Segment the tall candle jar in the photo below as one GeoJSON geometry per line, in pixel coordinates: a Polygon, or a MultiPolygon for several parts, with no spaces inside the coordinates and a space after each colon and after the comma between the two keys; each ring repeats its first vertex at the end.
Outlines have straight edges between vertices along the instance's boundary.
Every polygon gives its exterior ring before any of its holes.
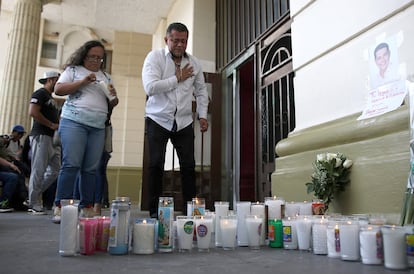
{"type": "Polygon", "coordinates": [[[312,244],[313,253],[316,254],[320,255],[324,255],[328,253],[327,248],[327,226],[328,222],[326,218],[323,216],[317,219],[315,215],[314,217],[312,227],[312,240],[313,246],[312,244]]]}
{"type": "Polygon", "coordinates": [[[264,202],[267,207],[268,215],[268,220],[275,219],[281,219],[283,218],[285,202],[284,198],[275,196],[271,197],[265,197],[265,198],[264,202]]]}
{"type": "Polygon", "coordinates": [[[79,200],[67,199],[63,199],[61,202],[61,221],[60,228],[59,251],[60,256],[74,256],[76,253],[77,244],[78,240],[77,238],[78,230],[77,232],[78,220],[78,212],[79,200]]]}
{"type": "Polygon", "coordinates": [[[112,201],[111,210],[111,215],[110,230],[108,242],[108,253],[114,255],[120,255],[127,254],[129,249],[130,237],[130,201],[129,197],[118,197],[112,201]]]}
{"type": "Polygon", "coordinates": [[[297,217],[296,226],[298,241],[298,248],[299,250],[303,250],[310,251],[311,249],[311,237],[312,221],[311,216],[302,216],[302,215],[297,217]]]}
{"type": "Polygon", "coordinates": [[[154,245],[155,223],[155,219],[149,218],[140,218],[135,221],[133,228],[133,245],[132,250],[134,254],[154,254],[154,245]]]}
{"type": "Polygon", "coordinates": [[[302,215],[307,215],[305,216],[313,215],[312,206],[312,202],[304,201],[301,203],[300,204],[299,214],[302,215]]]}
{"type": "Polygon", "coordinates": [[[229,215],[225,216],[220,216],[219,218],[220,228],[222,235],[222,246],[224,250],[234,250],[236,246],[237,226],[237,216],[235,215],[229,215]]]}
{"type": "Polygon", "coordinates": [[[205,198],[194,197],[196,198],[192,198],[192,216],[203,215],[205,214],[205,198]]]}
{"type": "Polygon", "coordinates": [[[374,225],[363,225],[360,229],[359,235],[360,245],[360,252],[363,265],[364,264],[382,264],[383,260],[383,251],[382,238],[380,226],[374,225]]]}
{"type": "Polygon", "coordinates": [[[383,238],[384,260],[384,267],[391,269],[405,269],[408,267],[408,263],[406,253],[406,244],[405,240],[406,232],[406,228],[399,226],[391,225],[393,226],[386,225],[381,228],[383,238]]]}
{"type": "Polygon", "coordinates": [[[253,250],[257,250],[260,249],[261,229],[263,216],[251,215],[247,215],[245,220],[248,236],[248,244],[249,248],[253,250]]]}
{"type": "Polygon", "coordinates": [[[213,229],[213,222],[212,215],[198,215],[193,217],[195,217],[196,230],[197,238],[197,245],[198,251],[202,252],[206,251],[207,253],[210,249],[211,237],[211,233],[213,229]]]}
{"type": "Polygon", "coordinates": [[[347,218],[339,224],[340,241],[341,251],[341,260],[355,261],[360,259],[359,233],[360,227],[359,220],[354,218],[347,218]]]}
{"type": "Polygon", "coordinates": [[[266,236],[266,220],[265,207],[264,203],[257,202],[251,204],[251,210],[250,208],[251,213],[249,214],[254,215],[260,216],[262,217],[261,236],[260,241],[260,245],[265,245],[266,236]]]}
{"type": "Polygon", "coordinates": [[[282,220],[283,230],[283,245],[284,249],[292,249],[294,250],[298,248],[298,244],[296,226],[296,218],[294,217],[288,217],[282,220]]]}
{"type": "Polygon", "coordinates": [[[96,236],[97,232],[98,220],[97,218],[92,218],[82,217],[80,218],[79,219],[79,245],[80,253],[84,255],[91,255],[95,253],[96,247],[96,236]]]}
{"type": "Polygon", "coordinates": [[[335,218],[328,220],[327,231],[327,247],[328,257],[333,258],[340,258],[341,256],[340,237],[340,233],[339,227],[340,219],[335,218]]]}
{"type": "Polygon", "coordinates": [[[285,217],[295,217],[299,215],[300,211],[300,203],[292,201],[290,202],[286,202],[285,205],[285,217]]]}
{"type": "Polygon", "coordinates": [[[248,246],[248,234],[246,224],[246,216],[250,214],[250,210],[251,202],[246,201],[236,202],[236,213],[238,221],[237,230],[237,241],[239,246],[248,246]]]}
{"type": "Polygon", "coordinates": [[[181,252],[188,252],[192,250],[193,241],[193,237],[195,225],[195,221],[193,216],[178,216],[176,217],[177,227],[178,247],[178,251],[181,252]]]}
{"type": "Polygon", "coordinates": [[[108,247],[108,243],[110,226],[110,217],[106,216],[98,216],[94,218],[98,219],[97,220],[97,224],[96,243],[96,251],[101,251],[106,252],[108,247]]]}
{"type": "Polygon", "coordinates": [[[220,247],[222,246],[222,237],[221,233],[220,224],[219,220],[221,216],[226,216],[228,215],[229,207],[229,202],[225,201],[216,201],[214,202],[215,214],[215,246],[220,247]]]}
{"type": "Polygon", "coordinates": [[[173,233],[174,211],[174,201],[173,197],[159,197],[158,214],[159,225],[158,226],[158,252],[173,252],[173,233]]]}
{"type": "Polygon", "coordinates": [[[406,238],[405,236],[406,244],[406,250],[408,266],[410,268],[414,268],[414,225],[410,224],[412,225],[406,225],[404,226],[406,230],[406,238]]]}

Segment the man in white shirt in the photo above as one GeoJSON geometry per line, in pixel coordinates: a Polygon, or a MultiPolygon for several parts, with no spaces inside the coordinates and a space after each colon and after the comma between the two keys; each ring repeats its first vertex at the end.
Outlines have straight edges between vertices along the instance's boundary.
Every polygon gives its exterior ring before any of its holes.
{"type": "Polygon", "coordinates": [[[158,198],[162,193],[162,183],[164,168],[166,146],[169,139],[175,147],[179,159],[181,176],[183,199],[183,211],[186,212],[186,203],[196,196],[195,179],[194,137],[193,124],[192,101],[195,96],[201,132],[208,130],[207,111],[209,99],[201,65],[198,59],[186,52],[188,37],[188,28],[181,23],[173,23],[168,26],[164,40],[168,49],[155,50],[149,53],[144,62],[142,73],[143,85],[147,95],[146,112],[146,133],[149,146],[149,184],[150,202],[149,209],[151,217],[157,217],[158,198]]]}

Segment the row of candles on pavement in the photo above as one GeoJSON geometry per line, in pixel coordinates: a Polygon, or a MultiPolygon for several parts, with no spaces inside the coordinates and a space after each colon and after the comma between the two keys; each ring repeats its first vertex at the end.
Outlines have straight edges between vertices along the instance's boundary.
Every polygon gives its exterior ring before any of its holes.
{"type": "Polygon", "coordinates": [[[385,220],[381,218],[368,220],[368,216],[335,216],[313,215],[319,211],[323,204],[306,202],[296,202],[286,203],[281,197],[266,197],[264,203],[237,202],[235,212],[229,210],[229,202],[219,200],[214,203],[215,213],[205,209],[205,199],[195,198],[187,204],[187,216],[174,216],[174,201],[172,197],[160,197],[158,212],[158,219],[150,218],[139,218],[130,226],[130,202],[128,197],[117,197],[112,203],[110,217],[78,218],[77,200],[62,200],[61,228],[59,252],[62,256],[72,256],[78,253],[89,255],[97,251],[106,251],[110,254],[151,254],[155,252],[171,252],[175,249],[181,252],[190,251],[195,247],[200,251],[208,251],[213,247],[221,247],[226,250],[233,250],[238,246],[248,246],[255,251],[266,245],[277,248],[312,251],[317,254],[349,261],[361,261],[365,264],[382,264],[391,269],[403,269],[414,266],[414,226],[396,226],[384,225],[385,220]]]}

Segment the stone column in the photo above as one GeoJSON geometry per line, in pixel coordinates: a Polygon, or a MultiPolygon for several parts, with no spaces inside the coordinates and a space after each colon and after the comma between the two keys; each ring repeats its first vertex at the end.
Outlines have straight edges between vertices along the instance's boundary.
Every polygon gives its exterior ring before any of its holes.
{"type": "Polygon", "coordinates": [[[31,120],[28,114],[28,109],[30,98],[34,88],[34,78],[36,74],[38,45],[41,19],[42,5],[42,0],[17,0],[15,8],[13,12],[12,25],[9,35],[10,39],[6,59],[4,73],[0,93],[0,111],[0,134],[9,133],[14,124],[21,124],[29,131],[31,124],[31,120]]]}

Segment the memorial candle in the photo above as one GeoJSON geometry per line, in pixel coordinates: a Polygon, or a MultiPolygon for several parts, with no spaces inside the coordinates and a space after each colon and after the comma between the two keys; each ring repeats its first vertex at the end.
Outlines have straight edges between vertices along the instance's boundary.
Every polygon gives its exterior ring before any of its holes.
{"type": "Polygon", "coordinates": [[[359,221],[351,218],[347,219],[339,224],[340,241],[341,251],[341,260],[360,260],[359,232],[360,227],[359,225],[359,221]]]}
{"type": "Polygon", "coordinates": [[[236,212],[238,221],[237,230],[237,237],[238,245],[241,246],[248,246],[248,235],[246,225],[246,216],[251,214],[250,213],[250,209],[251,203],[246,201],[244,202],[237,202],[236,205],[236,212]]]}
{"type": "Polygon", "coordinates": [[[360,243],[360,252],[362,259],[362,263],[367,264],[382,264],[383,253],[382,244],[382,238],[380,230],[380,226],[370,225],[366,225],[361,227],[359,235],[360,243]]]}
{"type": "Polygon", "coordinates": [[[215,211],[215,246],[219,247],[222,246],[222,237],[221,233],[219,220],[220,216],[227,216],[228,214],[229,206],[229,202],[225,201],[217,201],[214,203],[215,211]]]}
{"type": "Polygon", "coordinates": [[[323,216],[320,218],[315,218],[313,222],[312,229],[313,253],[316,254],[327,254],[327,221],[323,216]]]}
{"type": "Polygon", "coordinates": [[[265,245],[266,235],[266,228],[265,209],[265,205],[262,203],[257,202],[252,204],[251,205],[251,210],[250,208],[251,213],[249,214],[254,215],[260,216],[262,217],[261,236],[260,241],[260,245],[265,245]]]}
{"type": "Polygon", "coordinates": [[[383,238],[384,258],[384,267],[391,269],[406,269],[408,266],[408,262],[406,254],[406,245],[405,241],[406,229],[400,226],[382,226],[381,230],[383,238]]]}
{"type": "Polygon", "coordinates": [[[310,250],[311,246],[311,235],[312,221],[309,216],[298,216],[297,223],[296,221],[296,226],[298,241],[298,246],[299,250],[310,250]]]}
{"type": "Polygon", "coordinates": [[[220,224],[220,228],[222,235],[222,246],[224,250],[234,250],[236,245],[237,227],[237,216],[235,215],[229,215],[227,216],[220,216],[219,219],[220,224]]]}
{"type": "Polygon", "coordinates": [[[296,226],[296,221],[295,217],[288,217],[282,220],[283,230],[283,245],[284,249],[296,249],[298,248],[298,244],[296,226]]]}
{"type": "Polygon", "coordinates": [[[155,219],[137,219],[133,227],[133,254],[154,254],[154,245],[155,223],[155,219]]]}
{"type": "Polygon", "coordinates": [[[59,251],[60,256],[74,256],[76,252],[77,238],[78,214],[78,210],[79,200],[74,200],[61,200],[61,219],[60,230],[59,251]]]}

